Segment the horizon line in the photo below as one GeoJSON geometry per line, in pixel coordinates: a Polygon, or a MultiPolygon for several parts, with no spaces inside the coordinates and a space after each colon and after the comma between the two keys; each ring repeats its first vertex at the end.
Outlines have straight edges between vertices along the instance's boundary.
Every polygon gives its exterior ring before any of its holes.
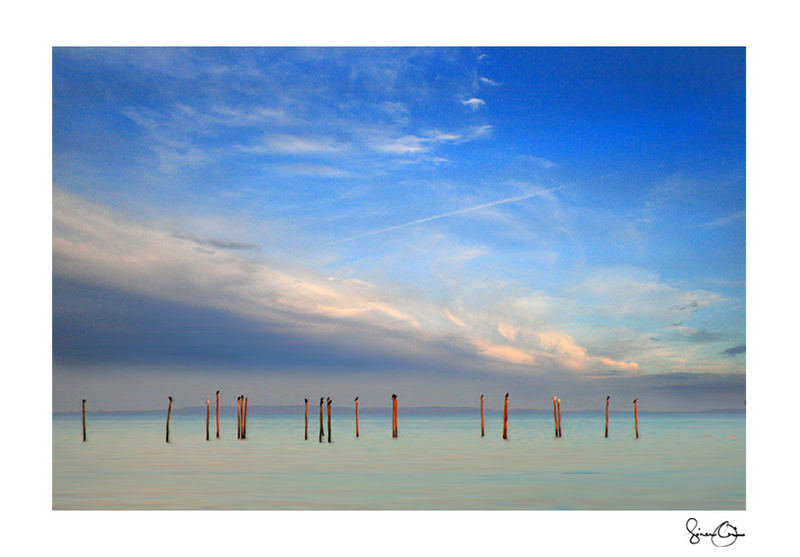
{"type": "MultiPolygon", "coordinates": [[[[459,411],[480,412],[480,406],[426,406],[410,406],[400,407],[402,412],[425,411],[445,411],[454,412],[459,411]]],[[[721,408],[686,410],[644,410],[645,413],[704,413],[727,412],[747,412],[745,407],[726,407],[721,408]]],[[[166,411],[162,408],[152,409],[96,410],[87,412],[87,414],[131,414],[162,413],[166,411]]],[[[250,405],[250,411],[259,410],[297,410],[301,413],[304,407],[301,403],[294,405],[250,405]]],[[[536,413],[552,413],[552,408],[512,407],[513,410],[536,413]]],[[[205,404],[196,406],[173,407],[172,413],[190,411],[205,411],[205,404]]],[[[391,406],[372,407],[360,406],[359,412],[391,412],[391,406]]],[[[582,408],[567,410],[571,413],[605,413],[603,408],[582,408]]],[[[52,411],[52,416],[65,415],[80,415],[82,410],[71,410],[67,411],[52,411]]],[[[235,413],[236,405],[220,406],[221,410],[229,409],[235,413]]],[[[495,409],[487,408],[484,411],[500,413],[504,410],[499,407],[495,409]]],[[[332,409],[353,408],[350,406],[337,406],[333,404],[332,409]]],[[[640,407],[639,412],[644,412],[640,407]]]]}

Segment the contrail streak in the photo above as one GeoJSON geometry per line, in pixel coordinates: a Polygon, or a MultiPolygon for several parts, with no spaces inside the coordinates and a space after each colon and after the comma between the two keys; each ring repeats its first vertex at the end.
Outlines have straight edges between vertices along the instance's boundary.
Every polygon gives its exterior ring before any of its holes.
{"type": "Polygon", "coordinates": [[[431,221],[476,211],[494,206],[521,201],[533,197],[546,195],[559,188],[555,188],[550,190],[542,190],[532,193],[520,196],[507,198],[463,209],[432,216],[417,220],[380,229],[370,231],[335,241],[330,244],[337,244],[349,241],[411,226],[431,221]]]}

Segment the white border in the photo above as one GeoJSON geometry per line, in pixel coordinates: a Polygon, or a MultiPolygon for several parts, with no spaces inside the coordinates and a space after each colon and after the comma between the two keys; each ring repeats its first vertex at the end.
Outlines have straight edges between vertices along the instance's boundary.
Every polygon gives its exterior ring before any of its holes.
{"type": "Polygon", "coordinates": [[[797,184],[796,175],[798,108],[796,18],[775,2],[748,9],[733,2],[674,1],[660,4],[636,2],[566,2],[543,6],[504,1],[436,3],[416,0],[388,4],[371,1],[308,2],[275,6],[262,2],[141,1],[135,3],[79,2],[13,4],[4,14],[3,53],[4,176],[2,217],[4,256],[4,392],[10,395],[4,443],[4,529],[10,554],[119,555],[250,552],[259,555],[445,554],[555,554],[578,551],[657,555],[722,551],[742,554],[792,546],[790,508],[795,462],[788,450],[797,443],[785,427],[797,422],[788,414],[797,385],[793,318],[797,314],[796,231],[797,184]],[[50,326],[51,243],[50,174],[51,47],[71,45],[746,45],[748,49],[748,469],[747,512],[539,512],[51,512],[50,326]],[[682,527],[690,513],[704,524],[728,519],[748,535],[728,550],[690,545],[682,527]]]}

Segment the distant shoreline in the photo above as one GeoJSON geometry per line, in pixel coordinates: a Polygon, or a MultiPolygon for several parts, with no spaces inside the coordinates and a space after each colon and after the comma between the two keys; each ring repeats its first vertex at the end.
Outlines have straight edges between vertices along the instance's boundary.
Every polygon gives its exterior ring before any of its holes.
{"type": "MultiPolygon", "coordinates": [[[[401,408],[399,413],[409,415],[461,415],[478,413],[479,409],[475,407],[435,407],[422,406],[401,408]]],[[[248,415],[303,415],[303,406],[299,404],[290,406],[249,406],[248,415]]],[[[97,416],[136,416],[161,415],[165,413],[166,408],[145,410],[89,410],[89,414],[97,416]]],[[[664,411],[651,411],[639,410],[639,414],[746,414],[746,408],[729,408],[727,409],[664,411]]],[[[172,415],[204,415],[206,411],[205,405],[195,407],[173,408],[172,415]]],[[[545,414],[552,415],[552,408],[542,409],[520,408],[512,408],[511,412],[515,414],[545,414]]],[[[391,408],[377,408],[361,407],[358,412],[369,415],[391,415],[391,408]]],[[[604,410],[569,410],[569,414],[603,415],[604,410]]],[[[79,416],[82,412],[77,411],[53,412],[53,417],[68,416],[79,416]]],[[[223,414],[235,413],[236,406],[222,406],[220,409],[223,414]]],[[[339,413],[345,410],[352,411],[352,406],[340,407],[333,406],[334,412],[339,413]]],[[[502,414],[502,410],[487,410],[486,415],[502,414]]],[[[611,412],[618,415],[621,410],[617,409],[611,412]]]]}

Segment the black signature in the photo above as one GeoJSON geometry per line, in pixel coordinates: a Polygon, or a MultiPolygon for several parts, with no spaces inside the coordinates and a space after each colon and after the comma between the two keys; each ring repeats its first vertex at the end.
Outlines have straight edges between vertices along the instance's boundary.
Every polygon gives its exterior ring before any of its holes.
{"type": "Polygon", "coordinates": [[[691,535],[689,540],[691,544],[695,544],[699,543],[701,537],[710,537],[713,545],[717,547],[725,547],[733,545],[739,537],[744,537],[745,533],[738,533],[737,528],[732,525],[727,521],[724,521],[711,532],[702,532],[698,527],[698,521],[694,518],[689,518],[686,523],[686,529],[691,535]]]}

